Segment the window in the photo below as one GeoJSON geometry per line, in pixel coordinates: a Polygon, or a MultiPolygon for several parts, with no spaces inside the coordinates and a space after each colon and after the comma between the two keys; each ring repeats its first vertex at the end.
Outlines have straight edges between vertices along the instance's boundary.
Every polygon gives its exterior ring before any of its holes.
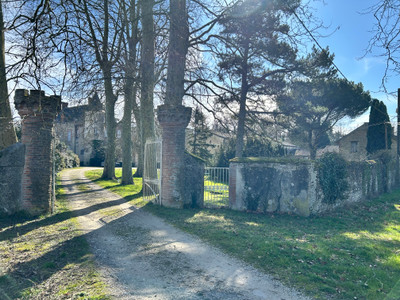
{"type": "Polygon", "coordinates": [[[119,128],[117,131],[117,138],[121,138],[121,131],[119,128]]]}
{"type": "Polygon", "coordinates": [[[350,151],[351,153],[355,153],[358,152],[358,141],[351,141],[351,147],[350,151]]]}
{"type": "Polygon", "coordinates": [[[84,149],[81,149],[80,154],[83,155],[84,155],[84,151],[85,153],[84,149]]]}

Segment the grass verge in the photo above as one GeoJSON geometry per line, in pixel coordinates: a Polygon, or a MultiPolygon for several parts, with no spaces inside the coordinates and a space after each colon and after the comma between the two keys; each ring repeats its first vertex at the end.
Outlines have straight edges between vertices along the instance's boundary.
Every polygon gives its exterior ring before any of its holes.
{"type": "Polygon", "coordinates": [[[85,238],[77,228],[77,220],[68,209],[63,189],[58,181],[56,211],[54,215],[44,215],[38,218],[31,218],[24,216],[15,216],[0,219],[0,299],[109,299],[105,292],[106,288],[95,268],[94,261],[87,242],[85,238]]]}
{"type": "MultiPolygon", "coordinates": [[[[250,214],[225,209],[211,210],[205,209],[201,210],[195,209],[177,210],[146,204],[135,194],[140,188],[139,184],[135,187],[121,186],[116,182],[98,180],[97,183],[116,192],[136,205],[143,206],[147,210],[185,231],[196,235],[226,252],[251,264],[261,270],[317,299],[380,299],[391,300],[400,299],[400,190],[352,207],[339,210],[326,216],[304,218],[296,216],[269,214],[271,215],[250,214]]],[[[100,172],[95,171],[89,176],[93,181],[100,177],[100,172]]]]}

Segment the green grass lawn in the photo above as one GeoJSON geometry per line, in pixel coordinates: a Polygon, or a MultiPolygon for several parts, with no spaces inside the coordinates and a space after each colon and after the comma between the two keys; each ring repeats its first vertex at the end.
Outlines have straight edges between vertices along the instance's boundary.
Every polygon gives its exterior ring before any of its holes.
{"type": "Polygon", "coordinates": [[[204,183],[204,202],[205,206],[210,207],[221,207],[228,206],[229,202],[229,186],[225,184],[217,182],[210,180],[207,178],[205,178],[204,183]]]}
{"type": "MultiPolygon", "coordinates": [[[[188,209],[182,210],[170,209],[145,203],[137,196],[140,189],[140,179],[135,186],[121,186],[116,182],[96,181],[101,185],[110,189],[125,197],[134,204],[143,207],[154,214],[163,218],[175,226],[185,231],[196,235],[226,252],[247,262],[261,270],[317,299],[382,299],[389,300],[400,299],[400,190],[352,207],[342,209],[325,216],[305,218],[291,215],[269,214],[251,214],[223,209],[188,209]]],[[[100,170],[88,174],[93,181],[100,176],[100,170]]]]}

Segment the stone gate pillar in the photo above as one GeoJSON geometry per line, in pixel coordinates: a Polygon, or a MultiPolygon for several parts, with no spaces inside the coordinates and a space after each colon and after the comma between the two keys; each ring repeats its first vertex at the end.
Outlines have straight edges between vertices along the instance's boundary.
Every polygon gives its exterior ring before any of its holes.
{"type": "Polygon", "coordinates": [[[161,190],[161,204],[167,207],[183,208],[185,202],[184,195],[185,176],[184,171],[185,137],[185,129],[189,122],[191,117],[191,108],[183,106],[172,106],[162,105],[158,107],[157,115],[162,131],[162,167],[161,190]]]}
{"type": "Polygon", "coordinates": [[[61,96],[45,96],[44,91],[34,90],[29,91],[20,89],[15,92],[14,102],[22,121],[22,135],[21,142],[26,146],[25,157],[25,164],[22,179],[22,190],[21,194],[23,210],[33,215],[38,215],[44,213],[50,212],[51,208],[52,174],[52,151],[53,123],[56,116],[60,109],[61,103],[61,96]]]}

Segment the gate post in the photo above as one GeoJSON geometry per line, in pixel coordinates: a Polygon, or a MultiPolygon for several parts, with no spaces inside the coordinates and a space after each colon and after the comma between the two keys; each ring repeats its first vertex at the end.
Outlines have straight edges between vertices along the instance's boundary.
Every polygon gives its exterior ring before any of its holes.
{"type": "Polygon", "coordinates": [[[22,135],[21,142],[26,146],[25,157],[25,164],[22,179],[22,191],[21,195],[22,201],[22,209],[33,215],[38,215],[44,213],[50,212],[51,208],[52,182],[52,155],[53,124],[55,117],[60,110],[61,100],[61,96],[54,96],[46,97],[44,91],[36,90],[31,90],[30,93],[26,90],[20,89],[15,92],[14,102],[22,121],[22,135]]]}
{"type": "Polygon", "coordinates": [[[185,196],[184,189],[185,176],[184,171],[185,129],[189,122],[191,117],[191,108],[183,106],[174,106],[162,105],[158,107],[157,115],[162,131],[162,168],[161,172],[162,176],[161,181],[161,188],[162,192],[161,197],[161,204],[167,207],[183,208],[185,203],[184,194],[185,196]]]}

